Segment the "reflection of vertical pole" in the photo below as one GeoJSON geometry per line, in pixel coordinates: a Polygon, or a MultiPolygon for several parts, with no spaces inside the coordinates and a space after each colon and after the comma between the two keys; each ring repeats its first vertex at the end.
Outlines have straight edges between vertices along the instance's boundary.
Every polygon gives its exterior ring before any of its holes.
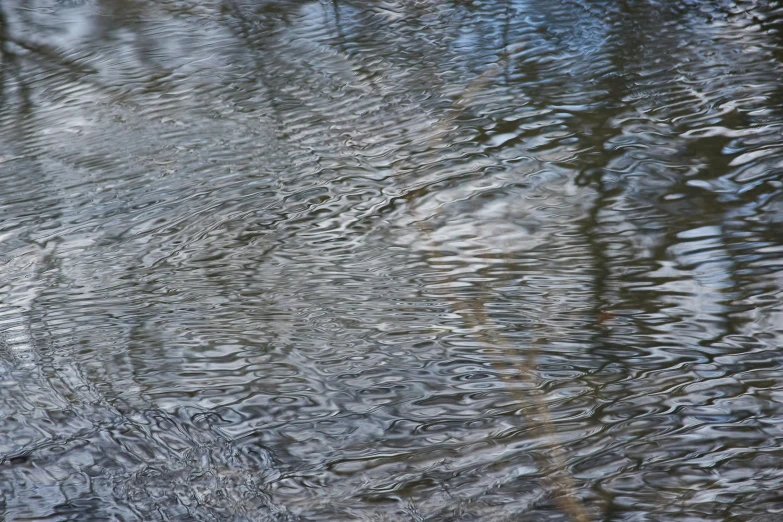
{"type": "Polygon", "coordinates": [[[332,3],[334,13],[335,27],[338,38],[338,47],[340,47],[343,52],[346,52],[345,47],[345,37],[341,25],[340,12],[338,0],[333,0],[332,3]]]}
{"type": "MultiPolygon", "coordinates": [[[[609,305],[606,301],[607,282],[611,272],[609,266],[610,261],[605,247],[600,240],[601,219],[600,215],[606,204],[607,195],[602,173],[603,169],[595,169],[592,181],[596,187],[596,196],[595,203],[590,209],[584,223],[583,233],[595,263],[595,276],[593,290],[593,300],[595,307],[596,324],[600,324],[601,313],[604,313],[609,305]]],[[[600,342],[601,333],[596,332],[595,343],[600,342]]]]}
{"type": "MultiPolygon", "coordinates": [[[[10,30],[7,15],[0,0],[0,111],[13,106],[7,98],[10,80],[12,73],[16,78],[21,102],[19,112],[24,115],[29,115],[32,110],[32,105],[29,88],[22,77],[19,63],[15,54],[10,50],[8,46],[13,40],[10,34],[10,30]]],[[[27,134],[24,127],[25,118],[20,117],[15,119],[16,124],[20,126],[19,135],[26,139],[27,134]]],[[[20,42],[13,42],[19,45],[24,45],[20,42]]],[[[24,48],[30,49],[30,46],[24,48]]]]}
{"type": "Polygon", "coordinates": [[[333,0],[332,4],[333,6],[335,20],[335,24],[339,34],[340,32],[340,16],[339,9],[338,0],[333,0]]]}
{"type": "Polygon", "coordinates": [[[9,52],[7,46],[8,34],[7,18],[1,3],[0,4],[0,107],[8,106],[5,99],[7,77],[6,72],[12,64],[13,57],[9,52]]]}
{"type": "MultiPolygon", "coordinates": [[[[509,40],[508,42],[511,16],[511,0],[506,0],[505,7],[505,18],[502,33],[502,54],[505,56],[508,52],[509,40]]],[[[506,59],[505,62],[504,73],[507,86],[510,82],[510,60],[506,59]]]]}

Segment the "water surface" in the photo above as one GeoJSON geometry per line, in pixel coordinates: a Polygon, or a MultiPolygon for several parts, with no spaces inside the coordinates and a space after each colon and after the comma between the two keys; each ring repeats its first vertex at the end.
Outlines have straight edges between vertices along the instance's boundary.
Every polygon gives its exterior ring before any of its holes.
{"type": "Polygon", "coordinates": [[[774,521],[783,510],[783,305],[783,6],[773,1],[412,0],[305,2],[249,0],[7,0],[0,9],[0,520],[403,521],[774,521]]]}

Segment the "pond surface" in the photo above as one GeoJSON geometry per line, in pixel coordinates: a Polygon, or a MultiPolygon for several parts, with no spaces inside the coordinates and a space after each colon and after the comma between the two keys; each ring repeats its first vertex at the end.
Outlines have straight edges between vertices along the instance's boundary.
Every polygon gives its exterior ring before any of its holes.
{"type": "Polygon", "coordinates": [[[5,1],[0,16],[0,520],[237,521],[778,521],[783,510],[783,8],[773,1],[673,0],[341,1],[183,0],[5,1]]]}

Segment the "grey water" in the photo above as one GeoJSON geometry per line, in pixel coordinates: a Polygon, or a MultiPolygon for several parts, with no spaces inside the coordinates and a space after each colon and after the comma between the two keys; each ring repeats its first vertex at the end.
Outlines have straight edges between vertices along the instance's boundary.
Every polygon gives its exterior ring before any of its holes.
{"type": "Polygon", "coordinates": [[[677,0],[7,0],[0,2],[0,521],[604,521],[779,521],[783,510],[783,4],[777,1],[677,0]]]}

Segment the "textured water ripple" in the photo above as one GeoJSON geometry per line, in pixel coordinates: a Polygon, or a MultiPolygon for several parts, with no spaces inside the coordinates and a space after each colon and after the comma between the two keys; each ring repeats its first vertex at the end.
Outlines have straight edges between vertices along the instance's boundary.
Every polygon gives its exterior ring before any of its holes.
{"type": "Polygon", "coordinates": [[[762,2],[537,1],[138,2],[37,0],[2,4],[0,136],[0,424],[0,518],[70,520],[569,520],[575,500],[591,520],[774,520],[780,509],[780,403],[781,181],[781,7],[762,2]]]}

